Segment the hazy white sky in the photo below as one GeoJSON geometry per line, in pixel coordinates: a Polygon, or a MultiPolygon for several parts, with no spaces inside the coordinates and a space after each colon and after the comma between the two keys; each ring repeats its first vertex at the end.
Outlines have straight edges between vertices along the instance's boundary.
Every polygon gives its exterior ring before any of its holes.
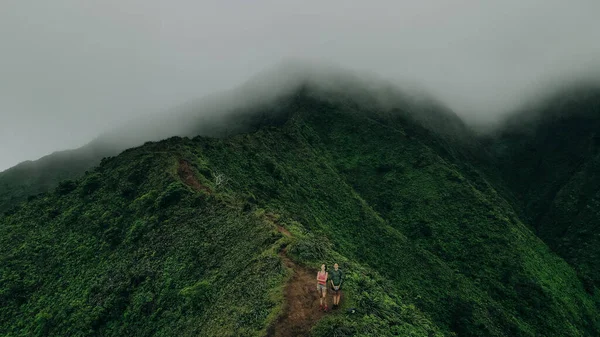
{"type": "Polygon", "coordinates": [[[0,0],[0,171],[27,159],[34,159],[54,151],[83,145],[100,133],[135,117],[158,112],[198,97],[236,86],[256,73],[288,59],[323,61],[352,69],[369,71],[394,81],[417,81],[455,110],[458,114],[481,122],[512,108],[528,94],[550,80],[582,75],[600,69],[600,0],[510,0],[486,1],[476,0],[314,1],[223,0],[219,1],[165,0],[0,0]]]}

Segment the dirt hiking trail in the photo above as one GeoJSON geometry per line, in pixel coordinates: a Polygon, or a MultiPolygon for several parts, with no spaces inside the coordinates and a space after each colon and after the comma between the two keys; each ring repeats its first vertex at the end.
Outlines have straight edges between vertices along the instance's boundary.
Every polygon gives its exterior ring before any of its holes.
{"type": "MultiPolygon", "coordinates": [[[[267,336],[281,337],[304,336],[308,336],[315,323],[327,313],[319,310],[319,297],[316,288],[316,270],[310,270],[293,262],[286,254],[285,248],[279,252],[280,257],[287,268],[292,270],[293,272],[284,289],[284,302],[281,315],[267,330],[267,336]]],[[[177,173],[181,180],[187,185],[197,191],[204,191],[211,194],[210,189],[199,182],[195,175],[190,163],[180,158],[177,173]]],[[[266,214],[266,218],[277,227],[277,230],[286,237],[292,237],[291,233],[277,222],[277,218],[272,213],[266,214]]],[[[330,306],[330,297],[328,297],[327,305],[330,306]]]]}
{"type": "Polygon", "coordinates": [[[207,193],[211,193],[211,190],[206,186],[202,185],[196,177],[194,173],[190,163],[185,160],[180,159],[177,173],[180,178],[184,183],[192,188],[197,191],[203,190],[207,192],[207,193]]]}
{"type": "MultiPolygon", "coordinates": [[[[316,322],[326,314],[319,310],[319,299],[316,287],[316,276],[317,270],[313,271],[298,265],[286,256],[286,250],[284,247],[279,254],[286,267],[292,270],[293,274],[286,285],[284,291],[284,304],[281,316],[278,319],[267,331],[267,336],[285,337],[298,336],[308,336],[311,329],[316,322]]],[[[277,225],[278,231],[287,236],[291,236],[291,233],[281,226],[277,225]]]]}

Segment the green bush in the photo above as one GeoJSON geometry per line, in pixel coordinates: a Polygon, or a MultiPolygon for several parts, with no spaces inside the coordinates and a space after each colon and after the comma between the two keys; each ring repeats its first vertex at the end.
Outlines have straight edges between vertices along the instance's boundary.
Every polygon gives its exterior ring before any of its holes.
{"type": "Polygon", "coordinates": [[[66,181],[61,181],[58,185],[56,189],[56,193],[60,195],[65,195],[71,192],[77,188],[77,184],[75,181],[69,180],[64,180],[66,181]]]}
{"type": "Polygon", "coordinates": [[[102,179],[101,175],[97,173],[93,173],[86,176],[81,185],[81,190],[83,195],[89,195],[93,193],[100,188],[102,183],[102,179]]]}
{"type": "Polygon", "coordinates": [[[169,185],[162,194],[158,196],[157,200],[157,204],[158,208],[166,208],[179,202],[184,195],[188,192],[186,188],[180,182],[174,182],[169,185]]]}

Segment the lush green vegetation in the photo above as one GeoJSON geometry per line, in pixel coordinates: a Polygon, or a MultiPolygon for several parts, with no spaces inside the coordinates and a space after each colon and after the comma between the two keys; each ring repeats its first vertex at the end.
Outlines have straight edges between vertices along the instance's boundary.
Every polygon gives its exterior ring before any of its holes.
{"type": "Polygon", "coordinates": [[[35,161],[24,162],[0,173],[0,212],[6,211],[33,196],[40,193],[46,192],[56,187],[61,180],[74,179],[80,177],[87,170],[98,164],[103,156],[113,155],[117,152],[98,144],[90,144],[75,150],[70,150],[54,153],[35,161]]]}
{"type": "Polygon", "coordinates": [[[555,96],[527,112],[515,115],[497,135],[488,141],[497,163],[504,175],[504,180],[515,193],[519,200],[516,204],[544,241],[576,268],[589,293],[600,285],[600,237],[598,229],[600,210],[600,88],[592,87],[578,87],[555,96]]]}
{"type": "Polygon", "coordinates": [[[64,181],[54,192],[30,201],[2,221],[2,273],[1,308],[2,335],[89,335],[95,333],[103,335],[252,335],[265,328],[265,322],[279,304],[277,290],[285,275],[274,249],[278,236],[274,230],[258,217],[246,213],[225,196],[193,190],[181,182],[177,172],[177,146],[165,148],[166,143],[127,152],[117,158],[104,161],[98,169],[77,181],[64,181]]]}
{"type": "MultiPolygon", "coordinates": [[[[347,335],[378,336],[394,335],[409,336],[591,336],[600,334],[599,294],[592,294],[595,286],[581,282],[573,268],[549,250],[522,221],[510,202],[496,188],[500,178],[485,164],[474,136],[440,132],[439,126],[412,117],[406,106],[391,110],[351,103],[345,99],[325,101],[305,91],[265,114],[247,116],[254,131],[225,138],[175,138],[129,150],[105,161],[80,179],[61,182],[57,188],[5,213],[0,220],[0,334],[10,336],[33,335],[263,335],[281,311],[283,287],[289,274],[277,254],[283,246],[295,262],[315,269],[322,263],[338,262],[347,276],[342,310],[327,315],[312,328],[315,336],[347,335]],[[288,238],[275,231],[280,224],[293,234],[288,238]]],[[[445,115],[457,130],[466,130],[455,117],[445,115]]]]}

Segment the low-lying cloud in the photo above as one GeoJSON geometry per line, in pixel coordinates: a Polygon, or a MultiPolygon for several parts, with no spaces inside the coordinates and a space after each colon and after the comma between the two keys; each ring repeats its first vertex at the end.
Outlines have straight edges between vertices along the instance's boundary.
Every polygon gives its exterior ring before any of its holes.
{"type": "Polygon", "coordinates": [[[597,78],[600,67],[600,45],[597,41],[600,24],[596,17],[600,10],[600,2],[587,0],[572,2],[553,0],[458,1],[454,0],[416,1],[371,1],[360,4],[344,1],[209,1],[112,0],[92,2],[61,0],[46,2],[23,0],[7,0],[0,3],[0,40],[3,46],[0,67],[0,171],[26,159],[34,159],[55,150],[78,147],[103,132],[117,127],[128,121],[159,113],[199,97],[235,87],[260,72],[290,59],[329,64],[375,75],[395,83],[416,83],[444,102],[460,116],[476,124],[489,123],[517,107],[529,97],[561,81],[583,78],[597,78]]]}

